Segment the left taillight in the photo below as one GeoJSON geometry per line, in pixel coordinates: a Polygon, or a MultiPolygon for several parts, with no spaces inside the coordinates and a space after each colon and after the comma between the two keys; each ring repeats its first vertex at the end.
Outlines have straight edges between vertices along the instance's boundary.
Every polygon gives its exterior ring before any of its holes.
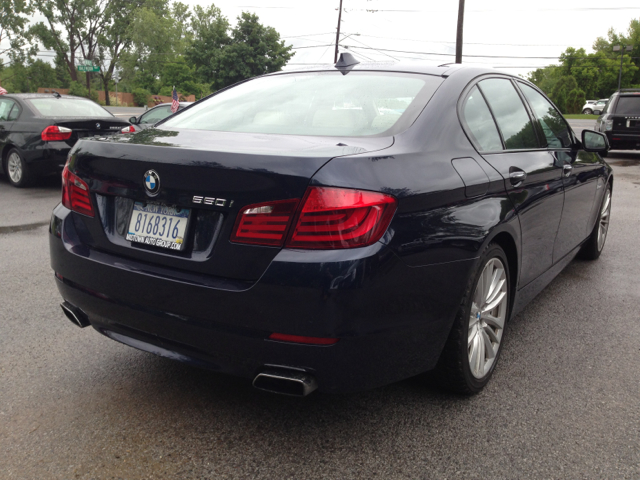
{"type": "Polygon", "coordinates": [[[66,140],[70,138],[72,134],[72,130],[68,128],[64,127],[60,127],[55,125],[47,126],[42,132],[41,137],[43,141],[62,141],[66,140]]]}
{"type": "Polygon", "coordinates": [[[62,204],[71,210],[94,218],[94,211],[91,202],[88,185],[81,179],[70,171],[66,164],[62,173],[62,204]]]}
{"type": "Polygon", "coordinates": [[[120,133],[124,133],[122,134],[129,133],[135,133],[136,131],[135,127],[131,125],[120,130],[120,133]]]}
{"type": "Polygon", "coordinates": [[[297,198],[292,200],[276,201],[246,206],[240,211],[230,240],[237,243],[243,243],[270,246],[282,246],[297,208],[299,201],[297,198]]]}

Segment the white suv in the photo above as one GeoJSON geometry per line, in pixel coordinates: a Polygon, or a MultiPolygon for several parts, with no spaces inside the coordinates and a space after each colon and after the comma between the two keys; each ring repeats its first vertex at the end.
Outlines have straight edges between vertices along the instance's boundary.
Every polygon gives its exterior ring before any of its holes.
{"type": "Polygon", "coordinates": [[[600,115],[604,109],[608,100],[609,99],[601,99],[596,101],[594,100],[587,100],[586,104],[583,106],[582,113],[585,114],[593,114],[600,115]]]}

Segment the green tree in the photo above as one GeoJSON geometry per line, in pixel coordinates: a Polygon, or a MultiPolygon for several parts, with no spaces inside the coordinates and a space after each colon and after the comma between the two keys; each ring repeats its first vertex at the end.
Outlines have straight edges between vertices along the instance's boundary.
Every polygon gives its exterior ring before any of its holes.
{"type": "Polygon", "coordinates": [[[248,78],[278,71],[293,57],[292,46],[285,46],[284,41],[280,40],[280,34],[272,27],[266,27],[259,23],[259,17],[254,14],[244,12],[238,18],[238,22],[231,35],[231,43],[220,50],[215,59],[215,72],[211,90],[216,90],[248,78]]]}
{"type": "MultiPolygon", "coordinates": [[[[103,0],[31,0],[37,11],[45,17],[46,22],[38,22],[29,31],[43,43],[44,47],[55,51],[57,55],[64,59],[72,80],[77,81],[76,59],[77,55],[87,60],[93,60],[97,52],[99,38],[109,24],[110,18],[105,14],[111,2],[103,0]]],[[[91,73],[86,72],[86,88],[90,89],[91,73]]]]}
{"type": "Polygon", "coordinates": [[[568,110],[569,106],[569,94],[572,90],[576,90],[578,87],[575,77],[568,75],[561,77],[556,83],[551,93],[550,98],[556,105],[563,115],[570,112],[568,110]]]}
{"type": "Polygon", "coordinates": [[[24,61],[26,56],[35,53],[35,47],[30,45],[30,36],[26,28],[29,20],[29,16],[32,12],[31,5],[25,0],[0,0],[0,67],[3,67],[3,56],[7,54],[11,60],[24,61]],[[1,45],[7,45],[2,48],[1,45]]]}
{"type": "Polygon", "coordinates": [[[567,95],[566,105],[567,111],[566,113],[572,114],[581,113],[583,107],[586,101],[585,92],[579,88],[575,88],[570,91],[567,95]]]}
{"type": "Polygon", "coordinates": [[[197,77],[201,82],[210,83],[215,82],[218,65],[217,58],[222,48],[227,46],[232,42],[228,32],[230,26],[226,17],[222,16],[220,9],[211,4],[206,10],[199,6],[194,7],[194,14],[191,19],[192,38],[184,53],[188,62],[194,66],[197,77]]]}

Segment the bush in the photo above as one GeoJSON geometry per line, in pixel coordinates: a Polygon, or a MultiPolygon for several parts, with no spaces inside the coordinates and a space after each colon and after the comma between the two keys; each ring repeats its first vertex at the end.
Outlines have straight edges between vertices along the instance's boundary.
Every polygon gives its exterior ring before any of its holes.
{"type": "Polygon", "coordinates": [[[134,89],[132,93],[133,93],[134,101],[137,106],[143,106],[147,105],[149,97],[151,96],[151,94],[148,90],[141,88],[137,88],[135,89],[134,89]]]}
{"type": "Polygon", "coordinates": [[[89,98],[96,103],[98,103],[99,99],[99,96],[98,91],[94,90],[93,89],[88,97],[89,98]]]}
{"type": "Polygon", "coordinates": [[[567,113],[572,114],[581,113],[583,106],[586,102],[585,92],[578,88],[571,90],[568,94],[566,100],[566,105],[567,113]]]}
{"type": "Polygon", "coordinates": [[[72,95],[83,97],[88,97],[88,91],[86,87],[81,83],[76,81],[72,81],[70,84],[69,89],[69,94],[72,95]]]}

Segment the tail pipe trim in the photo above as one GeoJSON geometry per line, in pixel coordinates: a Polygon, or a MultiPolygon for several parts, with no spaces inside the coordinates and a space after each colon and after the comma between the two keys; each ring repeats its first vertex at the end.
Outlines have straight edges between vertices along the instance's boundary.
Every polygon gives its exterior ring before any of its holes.
{"type": "Polygon", "coordinates": [[[66,301],[60,305],[66,317],[73,323],[78,327],[83,328],[89,326],[90,322],[87,315],[79,308],[66,301]]]}
{"type": "Polygon", "coordinates": [[[302,370],[289,367],[268,367],[256,376],[253,382],[253,386],[258,389],[274,393],[295,396],[305,396],[317,389],[317,382],[314,376],[302,370]]]}

